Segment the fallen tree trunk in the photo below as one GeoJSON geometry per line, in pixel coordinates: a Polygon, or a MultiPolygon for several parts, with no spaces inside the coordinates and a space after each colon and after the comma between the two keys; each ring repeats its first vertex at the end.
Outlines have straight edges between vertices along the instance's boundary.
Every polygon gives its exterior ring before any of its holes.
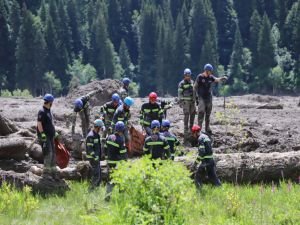
{"type": "Polygon", "coordinates": [[[39,176],[36,175],[31,172],[21,173],[17,173],[13,171],[6,171],[0,170],[0,184],[4,182],[6,182],[16,187],[21,189],[26,186],[28,186],[32,188],[33,193],[38,193],[43,195],[50,194],[54,194],[63,195],[66,191],[70,189],[66,182],[65,181],[61,179],[57,179],[47,178],[39,176]]]}
{"type": "Polygon", "coordinates": [[[0,159],[13,159],[20,160],[25,159],[25,154],[27,151],[27,144],[25,140],[21,138],[3,138],[5,139],[0,139],[0,159]]]}
{"type": "Polygon", "coordinates": [[[6,136],[7,135],[14,133],[18,131],[18,129],[11,121],[0,114],[0,135],[6,136]]]}
{"type": "MultiPolygon", "coordinates": [[[[285,179],[290,179],[294,181],[298,181],[300,174],[300,152],[295,152],[291,152],[279,153],[244,153],[222,154],[216,154],[214,157],[217,163],[217,173],[221,180],[229,182],[240,183],[253,183],[279,181],[285,179]]],[[[188,168],[192,169],[192,165],[195,159],[196,158],[178,157],[176,160],[184,163],[188,168]]]]}

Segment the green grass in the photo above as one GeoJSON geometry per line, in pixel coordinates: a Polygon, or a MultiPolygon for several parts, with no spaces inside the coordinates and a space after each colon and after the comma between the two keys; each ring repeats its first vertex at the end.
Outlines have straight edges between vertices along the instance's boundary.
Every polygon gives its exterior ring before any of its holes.
{"type": "MultiPolygon", "coordinates": [[[[225,184],[220,188],[216,188],[209,186],[205,186],[199,193],[191,189],[186,191],[194,194],[188,205],[184,204],[182,210],[184,217],[184,224],[190,225],[209,224],[242,224],[249,225],[264,224],[268,225],[272,224],[285,225],[300,224],[300,184],[283,183],[278,186],[265,186],[261,185],[249,186],[236,186],[229,184],[225,184]]],[[[105,187],[101,187],[97,190],[91,193],[87,191],[88,188],[86,183],[70,183],[71,189],[64,197],[53,196],[46,198],[39,196],[32,196],[27,190],[22,192],[12,189],[1,187],[0,196],[0,225],[62,225],[109,224],[126,224],[121,218],[124,213],[126,202],[121,202],[114,198],[110,203],[104,202],[105,187]]],[[[178,224],[169,219],[167,224],[178,224]]],[[[121,201],[128,199],[120,197],[121,201]]]]}

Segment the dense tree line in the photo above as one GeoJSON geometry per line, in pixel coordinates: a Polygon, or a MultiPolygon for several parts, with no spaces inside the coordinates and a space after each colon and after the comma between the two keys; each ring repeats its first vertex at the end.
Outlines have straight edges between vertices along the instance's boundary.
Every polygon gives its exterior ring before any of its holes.
{"type": "Polygon", "coordinates": [[[140,85],[140,95],[145,95],[153,90],[161,94],[177,94],[177,84],[182,77],[182,70],[187,67],[191,68],[195,77],[201,71],[205,63],[214,64],[216,76],[225,73],[230,77],[227,84],[221,86],[223,93],[232,94],[255,93],[300,93],[300,0],[177,0],[40,0],[0,0],[0,90],[28,89],[34,95],[42,94],[46,91],[55,90],[57,94],[65,94],[71,88],[94,79],[129,77],[140,85]]]}

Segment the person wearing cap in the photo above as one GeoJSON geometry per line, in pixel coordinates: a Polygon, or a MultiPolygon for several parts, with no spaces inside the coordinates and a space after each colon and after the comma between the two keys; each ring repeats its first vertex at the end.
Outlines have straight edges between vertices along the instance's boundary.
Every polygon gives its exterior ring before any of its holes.
{"type": "Polygon", "coordinates": [[[170,158],[170,147],[167,140],[166,139],[161,133],[160,135],[160,122],[157,120],[153,120],[151,123],[152,134],[145,139],[143,150],[145,155],[151,155],[151,159],[160,159],[164,160],[170,158]]]}
{"type": "Polygon", "coordinates": [[[211,140],[207,135],[202,132],[201,131],[201,127],[198,125],[194,125],[192,128],[192,134],[193,138],[197,140],[198,154],[198,155],[193,165],[194,168],[196,168],[196,171],[194,179],[195,179],[195,183],[197,188],[201,188],[203,182],[202,179],[203,175],[207,176],[209,180],[213,185],[217,186],[221,186],[221,183],[216,173],[216,164],[213,158],[213,154],[211,140]]]}
{"type": "Polygon", "coordinates": [[[126,77],[122,79],[123,86],[119,89],[118,93],[122,100],[123,102],[125,98],[129,96],[129,86],[131,82],[132,81],[128,78],[126,77]]]}
{"type": "MultiPolygon", "coordinates": [[[[105,149],[107,153],[107,159],[109,174],[113,171],[112,170],[116,168],[118,163],[123,160],[126,160],[128,156],[127,151],[125,147],[125,143],[124,136],[123,134],[125,129],[125,125],[123,121],[117,121],[114,128],[114,133],[108,136],[106,140],[105,149]]],[[[110,199],[110,195],[112,191],[114,185],[110,180],[107,184],[106,191],[106,195],[105,200],[109,200],[110,199]]]]}
{"type": "Polygon", "coordinates": [[[86,137],[90,127],[90,114],[89,101],[91,97],[92,97],[103,90],[101,89],[87,93],[89,94],[82,96],[78,98],[74,101],[74,108],[73,112],[71,116],[72,126],[72,134],[73,136],[75,132],[76,122],[77,113],[79,113],[81,120],[82,129],[82,133],[83,137],[86,137]]]}
{"type": "Polygon", "coordinates": [[[56,167],[56,154],[55,148],[54,139],[58,137],[58,135],[55,129],[53,118],[53,113],[52,115],[51,109],[54,99],[53,95],[49,94],[47,94],[43,97],[44,103],[42,109],[40,109],[38,113],[37,126],[37,134],[39,142],[41,145],[44,158],[44,162],[43,175],[46,176],[52,176],[53,178],[57,178],[56,173],[57,172],[56,167]]]}
{"type": "Polygon", "coordinates": [[[91,179],[90,184],[90,190],[93,190],[94,188],[99,186],[101,181],[101,169],[100,165],[101,149],[101,145],[100,136],[99,134],[101,130],[104,130],[104,124],[102,120],[98,119],[97,118],[94,122],[94,126],[92,130],[87,134],[86,139],[86,157],[89,162],[91,167],[91,171],[90,175],[91,179]]]}
{"type": "Polygon", "coordinates": [[[195,96],[193,88],[194,83],[192,79],[191,78],[191,70],[187,67],[184,71],[184,78],[178,85],[178,95],[179,105],[182,109],[183,107],[184,121],[184,144],[187,144],[188,138],[190,133],[189,132],[194,123],[195,115],[196,115],[195,100],[195,96]]]}
{"type": "Polygon", "coordinates": [[[205,130],[208,134],[212,134],[212,131],[210,127],[210,117],[212,110],[212,84],[214,83],[225,82],[228,78],[225,76],[218,78],[213,75],[213,66],[210,64],[206,64],[204,67],[204,72],[198,75],[194,84],[194,92],[195,90],[197,100],[196,101],[198,105],[198,124],[201,128],[205,116],[205,130]]]}

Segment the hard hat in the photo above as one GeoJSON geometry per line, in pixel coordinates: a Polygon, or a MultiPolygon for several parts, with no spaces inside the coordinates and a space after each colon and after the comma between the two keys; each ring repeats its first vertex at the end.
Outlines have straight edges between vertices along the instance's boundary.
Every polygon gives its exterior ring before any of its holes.
{"type": "Polygon", "coordinates": [[[204,70],[207,71],[211,71],[212,73],[213,69],[213,66],[211,64],[207,64],[204,66],[204,70]]]}
{"type": "Polygon", "coordinates": [[[193,133],[201,131],[201,127],[198,125],[193,125],[191,130],[192,130],[193,133]]]}
{"type": "Polygon", "coordinates": [[[120,121],[118,121],[115,125],[115,130],[118,131],[124,131],[125,130],[125,126],[124,122],[120,121]]]}
{"type": "Polygon", "coordinates": [[[119,104],[120,99],[119,95],[116,93],[115,92],[112,96],[112,101],[114,102],[118,102],[119,104]]]}
{"type": "Polygon", "coordinates": [[[151,123],[151,129],[158,128],[160,128],[160,122],[157,120],[153,120],[151,123]]]}
{"type": "Polygon", "coordinates": [[[134,104],[134,100],[130,97],[126,97],[124,100],[124,104],[125,104],[130,107],[131,106],[134,104]]]}
{"type": "Polygon", "coordinates": [[[170,127],[170,121],[168,120],[163,120],[162,123],[162,127],[170,127]]]}
{"type": "Polygon", "coordinates": [[[191,75],[191,70],[188,68],[187,67],[184,71],[184,75],[191,75]]]}
{"type": "Polygon", "coordinates": [[[104,124],[102,120],[100,119],[96,119],[94,122],[94,126],[97,127],[101,127],[99,128],[104,127],[104,124]]]}
{"type": "Polygon", "coordinates": [[[76,109],[82,109],[83,107],[83,103],[81,99],[79,98],[74,101],[74,105],[76,109]]]}
{"type": "Polygon", "coordinates": [[[124,77],[122,81],[124,85],[128,85],[132,82],[131,81],[129,78],[125,77],[125,79],[124,77]]]}
{"type": "Polygon", "coordinates": [[[158,96],[157,95],[155,92],[151,92],[149,95],[149,100],[153,100],[156,101],[158,96]]]}
{"type": "Polygon", "coordinates": [[[44,101],[47,102],[53,102],[54,100],[54,98],[52,94],[45,94],[43,98],[44,101]]]}

